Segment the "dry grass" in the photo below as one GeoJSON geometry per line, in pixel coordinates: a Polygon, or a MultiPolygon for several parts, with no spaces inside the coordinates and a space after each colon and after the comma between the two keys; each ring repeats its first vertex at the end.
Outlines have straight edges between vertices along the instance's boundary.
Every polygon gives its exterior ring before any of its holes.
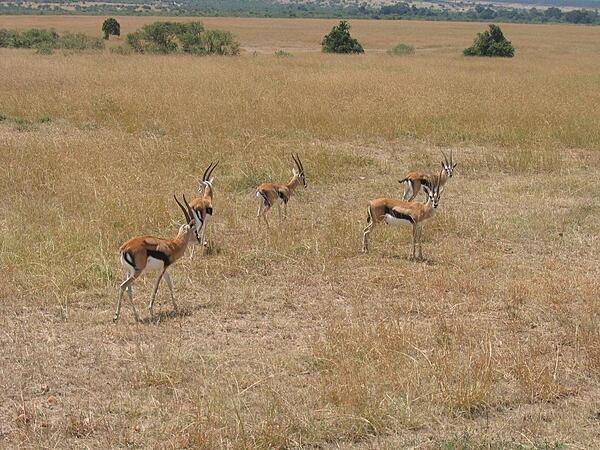
{"type": "MultiPolygon", "coordinates": [[[[519,50],[514,60],[466,59],[459,54],[482,25],[403,22],[353,22],[354,30],[372,51],[361,57],[339,57],[308,52],[330,26],[331,21],[207,19],[206,24],[235,30],[246,49],[291,49],[293,59],[249,52],[238,58],[206,58],[96,54],[42,56],[19,50],[0,50],[0,114],[7,118],[0,123],[0,268],[5,280],[0,289],[0,445],[12,447],[155,447],[244,448],[320,447],[394,448],[412,446],[440,448],[596,446],[600,443],[600,310],[598,287],[600,139],[599,28],[517,25],[502,27],[519,50]],[[159,293],[161,322],[135,325],[127,306],[118,327],[110,322],[121,276],[115,252],[121,242],[135,233],[175,234],[171,219],[180,220],[172,193],[193,192],[197,178],[211,159],[218,159],[216,213],[212,231],[214,254],[181,261],[171,269],[182,314],[172,317],[165,287],[159,293]],[[460,164],[444,195],[438,216],[424,232],[425,263],[408,262],[410,232],[382,227],[373,233],[371,255],[358,254],[367,199],[381,195],[401,195],[395,179],[409,168],[438,166],[437,148],[453,149],[460,164]],[[267,231],[256,227],[253,189],[262,179],[287,179],[293,150],[302,154],[310,187],[290,203],[290,220],[267,231]],[[414,58],[392,58],[382,51],[400,41],[416,45],[414,58]]],[[[89,31],[96,18],[42,18],[0,17],[0,27],[75,25],[89,31]]],[[[140,307],[149,295],[150,277],[137,285],[135,300],[140,307]]],[[[145,17],[122,19],[125,28],[145,17]]]]}

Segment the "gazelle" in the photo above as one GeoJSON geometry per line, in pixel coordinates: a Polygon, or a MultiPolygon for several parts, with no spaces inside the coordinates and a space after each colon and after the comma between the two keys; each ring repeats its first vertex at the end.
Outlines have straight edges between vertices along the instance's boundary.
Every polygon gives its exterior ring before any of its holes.
{"type": "Polygon", "coordinates": [[[418,259],[422,260],[422,254],[421,235],[424,224],[428,221],[433,218],[441,196],[441,187],[439,182],[435,182],[431,188],[427,185],[423,183],[423,188],[427,196],[425,203],[385,198],[379,198],[369,202],[368,209],[367,225],[364,229],[363,234],[363,252],[368,252],[368,238],[374,227],[378,224],[383,222],[388,224],[397,225],[405,224],[412,225],[413,233],[413,242],[412,259],[416,258],[416,246],[419,245],[419,254],[418,259]]]}
{"type": "Polygon", "coordinates": [[[442,168],[441,174],[437,175],[431,172],[417,171],[409,172],[405,178],[399,181],[399,183],[404,184],[404,189],[403,200],[412,201],[418,194],[420,192],[421,186],[427,186],[431,189],[436,180],[439,175],[439,187],[442,188],[449,178],[453,177],[453,172],[458,163],[453,163],[452,153],[451,149],[449,161],[444,151],[441,152],[445,160],[441,162],[442,168]]]}
{"type": "MultiPolygon", "coordinates": [[[[205,238],[206,229],[209,217],[212,217],[213,211],[213,186],[214,178],[212,174],[220,161],[215,162],[211,162],[205,171],[202,178],[199,182],[198,191],[201,195],[195,198],[190,202],[190,206],[194,215],[194,218],[201,221],[203,225],[200,232],[197,242],[203,246],[207,246],[208,242],[205,238]]],[[[191,257],[193,257],[194,250],[194,246],[192,246],[191,253],[191,257]]]]}
{"type": "Polygon", "coordinates": [[[292,178],[287,184],[279,183],[264,183],[258,186],[256,193],[259,203],[257,214],[257,218],[260,224],[261,216],[269,227],[266,215],[269,209],[275,204],[277,204],[280,218],[281,219],[283,209],[283,218],[286,218],[286,208],[289,200],[296,188],[302,184],[307,189],[307,185],[304,168],[298,154],[291,154],[296,167],[292,169],[292,178]]]}
{"type": "Polygon", "coordinates": [[[180,227],[177,236],[173,239],[167,239],[151,236],[137,236],[126,241],[120,248],[120,261],[127,274],[125,280],[121,282],[116,311],[112,321],[117,322],[120,315],[121,302],[124,291],[127,290],[136,321],[140,321],[133,302],[132,283],[146,270],[159,270],[160,274],[156,280],[149,305],[150,316],[153,317],[153,307],[160,281],[164,277],[169,288],[174,310],[177,310],[173,292],[173,285],[166,269],[183,256],[190,240],[195,235],[198,239],[198,231],[202,226],[202,221],[195,217],[184,195],[185,208],[174,195],[175,200],[184,213],[186,223],[180,227]]]}

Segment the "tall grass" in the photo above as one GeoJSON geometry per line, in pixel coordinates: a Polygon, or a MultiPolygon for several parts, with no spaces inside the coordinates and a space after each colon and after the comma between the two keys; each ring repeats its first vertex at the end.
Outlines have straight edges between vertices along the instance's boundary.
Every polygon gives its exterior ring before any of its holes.
{"type": "MultiPolygon", "coordinates": [[[[0,299],[0,381],[0,436],[11,446],[153,446],[225,448],[468,446],[542,446],[548,443],[596,446],[600,309],[597,300],[599,214],[599,143],[597,30],[584,27],[506,26],[519,52],[512,61],[472,61],[459,55],[478,24],[356,23],[352,30],[368,49],[364,57],[348,58],[294,50],[294,58],[277,58],[272,49],[288,48],[290,27],[300,43],[319,32],[320,21],[274,21],[260,42],[262,20],[209,19],[205,24],[235,30],[251,52],[232,58],[98,54],[41,56],[21,51],[0,50],[0,128],[0,299]],[[181,216],[171,194],[192,196],[207,162],[217,159],[215,213],[211,231],[212,254],[183,259],[170,269],[182,313],[171,317],[167,291],[159,290],[159,324],[135,325],[126,304],[119,327],[110,324],[121,274],[116,255],[119,244],[135,234],[174,235],[181,216]],[[401,194],[397,180],[410,169],[439,167],[439,149],[451,149],[459,164],[442,197],[437,216],[423,232],[425,263],[409,262],[410,230],[382,227],[373,233],[371,255],[359,254],[367,199],[401,194]],[[270,230],[256,226],[254,188],[261,181],[290,178],[292,152],[301,153],[310,187],[291,199],[285,224],[272,215],[270,230]],[[391,58],[383,52],[400,39],[418,47],[414,58],[391,58]]],[[[152,279],[148,275],[135,285],[134,300],[140,308],[148,299],[152,279]]],[[[56,18],[12,18],[50,28],[56,18]]]]}

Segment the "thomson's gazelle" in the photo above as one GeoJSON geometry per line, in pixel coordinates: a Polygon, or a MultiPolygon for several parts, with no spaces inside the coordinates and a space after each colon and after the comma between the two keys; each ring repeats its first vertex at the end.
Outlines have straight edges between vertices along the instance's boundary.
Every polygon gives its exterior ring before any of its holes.
{"type": "Polygon", "coordinates": [[[442,188],[449,178],[453,177],[453,172],[458,163],[453,163],[452,152],[451,149],[449,161],[443,150],[442,153],[444,159],[441,163],[442,167],[442,171],[439,175],[431,172],[417,171],[409,172],[405,178],[398,182],[404,185],[404,188],[403,200],[412,201],[418,194],[420,192],[421,186],[428,186],[430,190],[439,177],[439,187],[442,188]]]}
{"type": "Polygon", "coordinates": [[[279,183],[264,183],[258,186],[256,193],[259,203],[257,214],[258,223],[262,217],[267,225],[269,225],[266,216],[267,211],[275,204],[277,204],[280,218],[281,219],[283,208],[283,217],[286,218],[286,209],[288,201],[296,188],[302,184],[307,189],[307,185],[304,168],[298,154],[292,156],[296,167],[292,169],[292,178],[287,184],[279,183]]]}
{"type": "MultiPolygon", "coordinates": [[[[212,174],[219,162],[217,161],[210,164],[205,171],[202,178],[199,182],[198,191],[201,195],[193,199],[190,204],[195,219],[202,221],[203,225],[201,229],[197,242],[203,246],[208,246],[208,241],[205,236],[208,220],[213,214],[213,189],[214,178],[212,174]]],[[[193,258],[194,246],[192,246],[191,255],[193,258]]]]}
{"type": "Polygon", "coordinates": [[[127,290],[136,321],[140,321],[133,302],[132,283],[146,270],[159,270],[160,274],[156,280],[149,305],[150,316],[153,317],[153,306],[160,281],[164,277],[169,288],[174,310],[178,309],[174,297],[171,279],[166,271],[169,266],[183,256],[190,240],[202,228],[202,221],[193,215],[192,211],[184,196],[185,208],[180,202],[174,195],[175,200],[183,211],[186,223],[180,227],[177,236],[173,239],[167,239],[151,236],[137,236],[126,241],[120,248],[120,261],[127,274],[125,281],[121,284],[116,311],[112,321],[117,322],[120,315],[121,302],[124,291],[127,290]]]}
{"type": "Polygon", "coordinates": [[[416,246],[419,245],[419,254],[418,259],[422,259],[422,254],[421,235],[424,224],[433,217],[441,196],[440,184],[436,181],[431,188],[427,185],[422,185],[427,197],[424,203],[384,198],[379,198],[369,202],[368,209],[367,225],[363,232],[363,252],[368,252],[368,238],[374,227],[381,222],[393,225],[412,225],[413,235],[413,243],[412,258],[416,259],[416,246]]]}

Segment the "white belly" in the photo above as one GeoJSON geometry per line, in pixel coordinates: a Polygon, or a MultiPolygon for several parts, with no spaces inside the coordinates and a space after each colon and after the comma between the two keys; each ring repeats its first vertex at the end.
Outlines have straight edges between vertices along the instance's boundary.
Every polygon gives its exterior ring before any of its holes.
{"type": "Polygon", "coordinates": [[[148,257],[147,259],[146,266],[146,270],[162,270],[164,266],[164,265],[163,261],[152,257],[148,257]]]}
{"type": "Polygon", "coordinates": [[[384,220],[387,224],[399,226],[397,225],[412,225],[412,223],[408,220],[397,218],[393,216],[390,214],[385,214],[384,216],[384,220]]]}

